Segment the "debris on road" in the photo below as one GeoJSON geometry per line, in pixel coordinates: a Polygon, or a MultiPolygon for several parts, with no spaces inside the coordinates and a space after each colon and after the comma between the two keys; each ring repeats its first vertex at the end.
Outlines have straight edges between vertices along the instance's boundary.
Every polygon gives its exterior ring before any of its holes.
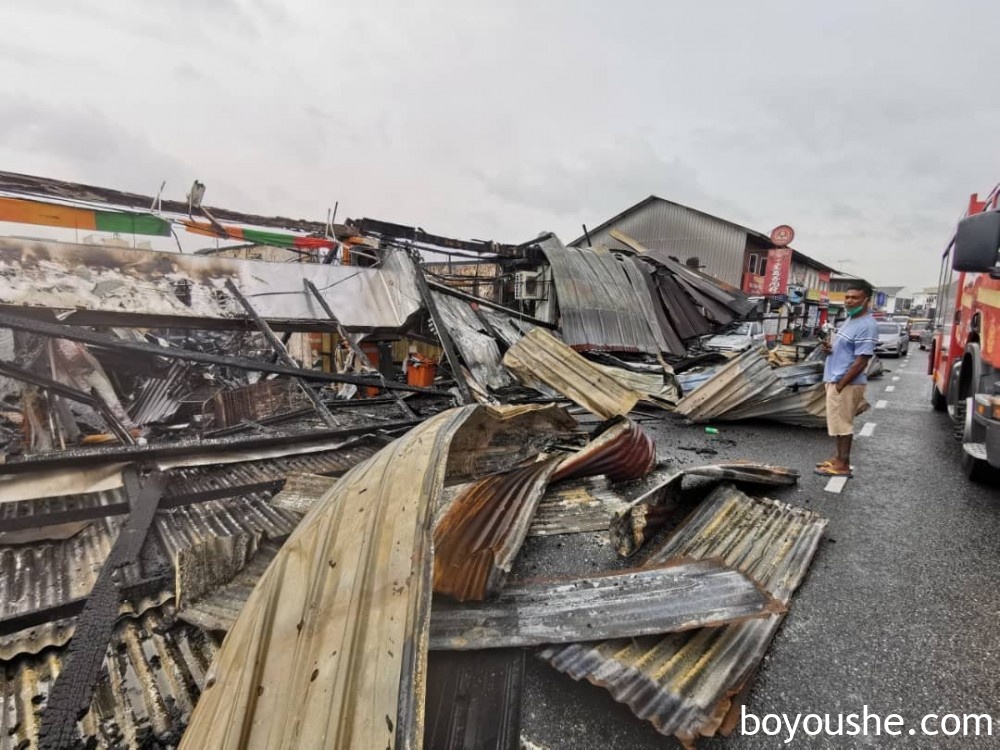
{"type": "Polygon", "coordinates": [[[681,484],[788,485],[799,475],[781,467],[732,461],[682,470],[647,425],[717,422],[760,417],[795,424],[815,424],[822,364],[751,351],[730,359],[698,351],[697,340],[754,313],[757,304],[740,291],[616,230],[625,249],[565,246],[551,233],[517,245],[446,237],[376,219],[315,223],[160,200],[105,189],[0,172],[0,214],[65,228],[81,222],[157,239],[182,231],[218,241],[193,254],[134,246],[0,238],[0,735],[16,747],[110,746],[149,747],[405,747],[517,742],[525,652],[537,653],[561,670],[609,687],[625,701],[633,675],[650,701],[635,711],[669,735],[714,731],[721,704],[749,679],[809,562],[824,523],[815,514],[721,486],[677,530],[661,539],[694,501],[681,484]],[[675,695],[670,680],[645,676],[641,644],[704,656],[696,685],[675,695]],[[583,538],[599,538],[607,556],[584,570],[569,552],[583,538]],[[527,576],[518,567],[538,544],[545,562],[575,570],[527,576]],[[482,649],[483,670],[455,649],[482,649]],[[655,547],[630,569],[618,559],[655,547]],[[732,645],[727,657],[711,650],[716,641],[732,645]]]}

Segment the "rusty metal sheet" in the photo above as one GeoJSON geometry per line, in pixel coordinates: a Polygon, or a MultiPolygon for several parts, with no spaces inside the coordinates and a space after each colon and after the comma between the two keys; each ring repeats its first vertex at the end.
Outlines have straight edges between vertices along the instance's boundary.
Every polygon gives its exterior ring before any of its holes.
{"type": "MultiPolygon", "coordinates": [[[[771,615],[766,618],[660,637],[655,636],[548,647],[539,657],[575,679],[584,679],[609,690],[615,699],[626,704],[641,718],[649,721],[662,733],[689,743],[718,731],[731,707],[731,701],[750,681],[784,615],[771,615]]],[[[647,565],[678,558],[718,559],[750,576],[776,599],[786,605],[804,577],[821,539],[827,521],[812,511],[770,499],[752,498],[726,484],[718,488],[649,558],[647,565]]]]}
{"type": "Polygon", "coordinates": [[[579,478],[604,474],[612,483],[636,479],[650,472],[656,464],[656,448],[652,437],[637,424],[623,417],[619,417],[603,427],[584,448],[564,459],[553,477],[553,481],[579,478]]]}
{"type": "Polygon", "coordinates": [[[430,616],[432,512],[447,476],[482,466],[481,454],[500,442],[515,443],[525,428],[544,418],[559,423],[561,411],[535,407],[492,408],[471,406],[446,411],[429,419],[345,475],[307,515],[263,575],[226,638],[180,748],[324,748],[328,747],[417,748],[422,738],[427,630],[430,616]]]}
{"type": "Polygon", "coordinates": [[[680,561],[594,575],[589,577],[523,583],[505,588],[493,599],[468,605],[445,601],[436,602],[432,613],[429,646],[432,650],[469,650],[527,646],[668,633],[715,626],[782,611],[782,607],[745,575],[713,561],[680,561]]]}
{"type": "Polygon", "coordinates": [[[594,414],[605,419],[629,413],[640,398],[640,394],[626,387],[596,367],[579,354],[544,329],[536,328],[529,332],[504,355],[503,363],[521,382],[530,387],[539,381],[594,414]]]}
{"type": "Polygon", "coordinates": [[[327,325],[325,312],[304,288],[303,279],[312,280],[348,330],[399,330],[405,328],[421,307],[412,270],[397,251],[386,252],[379,269],[311,263],[277,263],[96,245],[2,238],[0,242],[0,306],[46,310],[75,310],[69,321],[74,324],[137,325],[169,324],[173,326],[244,328],[243,308],[225,291],[229,279],[252,301],[262,317],[285,328],[320,330],[327,325]]]}
{"type": "Polygon", "coordinates": [[[434,652],[429,655],[428,664],[426,711],[423,747],[427,750],[519,750],[521,707],[525,665],[525,651],[518,649],[496,649],[486,652],[469,653],[453,652],[434,652]]]}
{"type": "Polygon", "coordinates": [[[567,344],[577,350],[622,351],[656,353],[661,350],[639,298],[617,257],[605,248],[596,247],[566,248],[553,234],[537,244],[550,263],[558,300],[562,331],[567,344]]]}
{"type": "Polygon", "coordinates": [[[434,532],[434,593],[449,595],[459,601],[480,601],[494,594],[504,582],[516,555],[527,535],[532,516],[550,478],[561,462],[561,458],[550,458],[508,472],[487,477],[468,486],[454,499],[437,520],[434,532]]]}

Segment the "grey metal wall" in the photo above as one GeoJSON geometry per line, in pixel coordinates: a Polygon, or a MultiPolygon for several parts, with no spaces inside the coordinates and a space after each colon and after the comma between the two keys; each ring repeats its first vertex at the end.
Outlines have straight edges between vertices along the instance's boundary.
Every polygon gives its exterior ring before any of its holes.
{"type": "Polygon", "coordinates": [[[723,222],[664,201],[652,201],[631,214],[601,231],[591,233],[591,244],[606,246],[613,249],[626,249],[607,234],[610,229],[618,229],[651,249],[663,249],[683,262],[694,256],[699,258],[704,272],[738,287],[741,283],[744,252],[747,240],[746,231],[723,222]]]}

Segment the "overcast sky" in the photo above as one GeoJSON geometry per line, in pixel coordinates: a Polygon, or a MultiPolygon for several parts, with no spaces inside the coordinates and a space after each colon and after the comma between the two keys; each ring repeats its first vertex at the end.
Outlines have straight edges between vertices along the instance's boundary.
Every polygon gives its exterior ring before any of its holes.
{"type": "Polygon", "coordinates": [[[420,226],[434,233],[519,242],[551,229],[567,241],[651,193],[766,231],[783,222],[796,227],[796,249],[882,285],[936,284],[938,258],[971,192],[987,192],[1000,177],[996,140],[1000,124],[996,55],[1000,2],[848,0],[836,2],[521,2],[272,2],[268,0],[159,0],[155,2],[5,2],[0,10],[0,168],[153,194],[166,179],[165,197],[182,198],[196,176],[207,184],[206,204],[322,220],[337,200],[341,218],[369,216],[420,226]]]}

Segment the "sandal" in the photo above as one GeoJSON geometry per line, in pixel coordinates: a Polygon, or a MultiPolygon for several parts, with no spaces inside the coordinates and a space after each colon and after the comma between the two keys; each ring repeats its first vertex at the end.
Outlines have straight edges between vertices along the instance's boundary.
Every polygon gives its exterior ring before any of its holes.
{"type": "Polygon", "coordinates": [[[826,465],[821,467],[817,467],[814,472],[816,474],[822,476],[833,477],[842,476],[850,478],[854,476],[850,468],[846,469],[835,469],[829,464],[826,465]]]}
{"type": "Polygon", "coordinates": [[[822,468],[827,466],[833,463],[836,459],[830,458],[832,459],[827,459],[823,461],[816,464],[815,465],[816,468],[822,468]]]}

